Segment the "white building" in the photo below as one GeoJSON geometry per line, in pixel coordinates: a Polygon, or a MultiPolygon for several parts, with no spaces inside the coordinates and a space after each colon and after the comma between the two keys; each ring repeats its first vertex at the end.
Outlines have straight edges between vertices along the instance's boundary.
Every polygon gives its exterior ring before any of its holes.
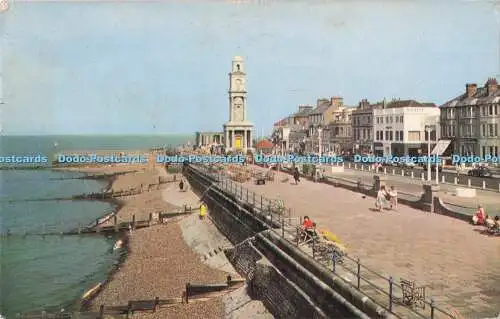
{"type": "Polygon", "coordinates": [[[428,143],[427,140],[428,130],[430,130],[431,148],[433,148],[437,139],[439,139],[439,123],[440,110],[434,103],[422,103],[412,100],[395,100],[388,103],[383,103],[382,108],[373,109],[374,153],[378,156],[399,156],[410,155],[415,156],[427,154],[428,143]]]}
{"type": "Polygon", "coordinates": [[[247,102],[246,79],[246,75],[244,65],[244,61],[242,57],[237,56],[232,59],[232,71],[229,75],[230,84],[228,93],[229,97],[229,121],[223,125],[224,131],[224,141],[226,150],[241,150],[245,151],[253,148],[253,124],[247,120],[247,102]]]}

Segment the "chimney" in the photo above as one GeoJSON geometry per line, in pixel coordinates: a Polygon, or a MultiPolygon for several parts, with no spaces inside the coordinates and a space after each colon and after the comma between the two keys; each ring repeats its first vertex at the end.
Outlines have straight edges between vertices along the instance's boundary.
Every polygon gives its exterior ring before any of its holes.
{"type": "Polygon", "coordinates": [[[468,83],[470,84],[466,84],[466,94],[469,98],[475,95],[475,94],[477,90],[477,84],[473,83],[468,83]]]}
{"type": "Polygon", "coordinates": [[[487,95],[489,96],[493,94],[493,93],[497,91],[498,87],[498,86],[497,82],[495,78],[489,78],[485,85],[487,88],[487,95]]]}
{"type": "Polygon", "coordinates": [[[368,108],[369,107],[369,103],[367,99],[362,99],[359,104],[359,107],[362,109],[368,108]]]}

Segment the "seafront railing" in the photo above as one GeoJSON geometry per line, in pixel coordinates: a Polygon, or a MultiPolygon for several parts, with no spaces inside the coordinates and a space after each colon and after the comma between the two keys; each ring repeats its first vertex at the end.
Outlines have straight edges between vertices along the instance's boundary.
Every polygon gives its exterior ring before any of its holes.
{"type": "MultiPolygon", "coordinates": [[[[422,310],[403,303],[403,287],[391,276],[384,275],[361,263],[360,258],[344,255],[344,262],[340,262],[334,254],[326,260],[317,259],[313,245],[312,251],[303,250],[310,257],[328,268],[346,283],[369,297],[376,303],[388,311],[399,317],[409,315],[421,318],[446,318],[457,319],[457,315],[451,313],[438,306],[433,298],[424,298],[422,310]],[[354,282],[348,278],[347,273],[356,277],[354,282]]],[[[251,206],[256,214],[258,219],[264,221],[268,226],[268,230],[278,235],[291,244],[298,246],[300,242],[296,241],[297,233],[297,228],[302,222],[301,218],[292,218],[292,209],[281,204],[279,199],[271,199],[246,188],[240,183],[232,180],[226,172],[211,166],[197,165],[190,165],[211,178],[221,190],[231,194],[238,200],[251,206]]],[[[354,183],[358,184],[360,182],[340,179],[336,182],[354,183]]],[[[374,187],[371,185],[362,183],[364,187],[374,187]]],[[[412,194],[404,194],[415,198],[419,197],[412,194]]]]}

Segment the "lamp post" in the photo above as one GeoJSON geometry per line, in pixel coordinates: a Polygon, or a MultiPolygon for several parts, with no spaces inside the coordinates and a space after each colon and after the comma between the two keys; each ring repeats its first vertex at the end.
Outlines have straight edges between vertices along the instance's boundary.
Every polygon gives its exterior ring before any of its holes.
{"type": "MultiPolygon", "coordinates": [[[[439,184],[439,167],[438,154],[435,154],[436,157],[435,162],[435,180],[436,184],[439,184]]],[[[436,122],[435,131],[435,136],[436,146],[437,146],[439,141],[438,136],[438,130],[440,127],[439,122],[436,122]]]]}
{"type": "Polygon", "coordinates": [[[425,129],[427,133],[427,144],[428,148],[427,153],[427,181],[431,181],[431,162],[430,155],[431,157],[430,140],[431,140],[430,135],[432,129],[432,125],[425,125],[425,129]]]}
{"type": "Polygon", "coordinates": [[[322,128],[320,125],[317,130],[318,132],[318,136],[319,150],[318,148],[319,156],[323,155],[322,154],[322,128]]]}

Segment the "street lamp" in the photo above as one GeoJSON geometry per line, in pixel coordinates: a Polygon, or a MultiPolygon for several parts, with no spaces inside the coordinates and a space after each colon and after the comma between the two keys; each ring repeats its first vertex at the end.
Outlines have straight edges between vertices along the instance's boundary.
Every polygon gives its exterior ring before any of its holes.
{"type": "Polygon", "coordinates": [[[433,128],[433,125],[425,125],[425,129],[427,133],[427,144],[428,148],[427,155],[427,181],[431,182],[431,143],[430,145],[431,138],[430,134],[433,128]]]}
{"type": "MultiPolygon", "coordinates": [[[[436,152],[435,157],[436,155],[435,164],[435,180],[436,184],[439,184],[439,166],[438,155],[436,152]]],[[[438,138],[438,129],[440,128],[439,121],[436,122],[435,131],[435,136],[436,146],[437,146],[439,141],[438,138]]]]}

